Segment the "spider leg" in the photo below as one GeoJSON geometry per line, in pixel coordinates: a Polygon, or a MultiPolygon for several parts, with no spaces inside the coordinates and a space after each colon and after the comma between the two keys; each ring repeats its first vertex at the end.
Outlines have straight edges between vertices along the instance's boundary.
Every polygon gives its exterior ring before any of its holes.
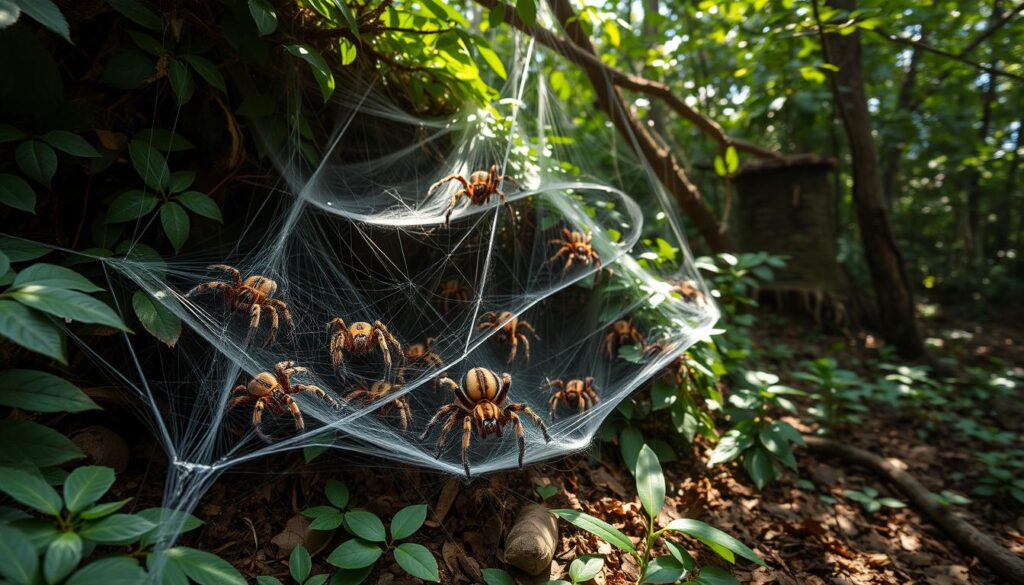
{"type": "Polygon", "coordinates": [[[279,314],[277,308],[272,304],[268,303],[264,303],[269,314],[270,315],[271,323],[269,335],[264,343],[264,348],[274,341],[279,327],[279,314]]]}
{"type": "Polygon", "coordinates": [[[297,384],[293,386],[293,393],[311,393],[316,395],[320,398],[325,401],[331,406],[335,408],[339,406],[336,400],[319,387],[311,385],[297,384]]]}
{"type": "Polygon", "coordinates": [[[458,181],[462,185],[465,190],[469,190],[469,184],[467,180],[460,175],[453,174],[446,177],[432,184],[427,193],[430,193],[440,186],[448,182],[453,181],[458,181]]]}
{"type": "Polygon", "coordinates": [[[456,404],[448,404],[441,407],[428,422],[424,430],[419,437],[420,440],[424,440],[436,424],[445,416],[455,411],[461,410],[456,404]]]}
{"type": "Polygon", "coordinates": [[[255,399],[250,395],[246,394],[246,395],[237,396],[231,399],[227,404],[226,409],[230,410],[239,405],[253,400],[255,399]]]}
{"type": "Polygon", "coordinates": [[[252,426],[259,437],[267,443],[271,443],[273,441],[263,431],[261,427],[262,415],[267,401],[266,397],[257,398],[253,411],[252,418],[252,426]]]}
{"type": "Polygon", "coordinates": [[[604,351],[605,354],[608,359],[614,359],[614,349],[613,349],[615,338],[615,332],[610,332],[605,336],[604,351]]]}
{"type": "Polygon", "coordinates": [[[412,415],[410,407],[405,397],[404,396],[395,400],[395,404],[399,412],[403,433],[408,431],[412,421],[412,415]]]}
{"type": "Polygon", "coordinates": [[[550,417],[553,422],[556,418],[556,412],[558,400],[562,397],[560,392],[555,392],[549,400],[550,417]]]}
{"type": "Polygon", "coordinates": [[[250,312],[250,318],[249,329],[246,338],[247,343],[252,335],[258,328],[260,321],[261,309],[259,304],[254,303],[251,307],[250,312]]]}
{"type": "Polygon", "coordinates": [[[525,334],[519,333],[517,336],[524,346],[524,363],[528,363],[530,359],[530,344],[525,334]]]}
{"type": "Polygon", "coordinates": [[[440,433],[436,446],[434,455],[437,460],[443,452],[446,441],[448,435],[458,421],[461,413],[459,412],[454,412],[445,422],[440,433]]]}
{"type": "Polygon", "coordinates": [[[247,391],[247,389],[246,385],[240,384],[238,385],[232,389],[231,393],[234,394],[239,393],[243,393],[247,391]]]}
{"type": "Polygon", "coordinates": [[[448,205],[444,220],[444,226],[448,228],[450,221],[450,217],[456,206],[461,196],[469,196],[468,191],[464,189],[457,192],[453,195],[448,205]]]}
{"type": "Polygon", "coordinates": [[[564,246],[548,259],[547,263],[549,264],[552,263],[559,258],[563,256],[571,251],[568,247],[564,246]]]}
{"type": "Polygon", "coordinates": [[[506,181],[510,182],[512,185],[521,190],[523,187],[511,176],[506,175],[504,176],[500,176],[496,178],[502,182],[506,181]]]}
{"type": "Polygon", "coordinates": [[[226,289],[230,290],[232,286],[226,283],[217,281],[203,283],[198,285],[186,293],[185,297],[190,297],[199,294],[208,290],[219,289],[226,289]]]}
{"type": "Polygon", "coordinates": [[[563,276],[567,273],[572,266],[574,261],[576,257],[574,254],[570,254],[566,262],[562,272],[563,276]]]}
{"type": "Polygon", "coordinates": [[[501,201],[504,205],[506,209],[510,219],[513,229],[515,229],[516,222],[514,210],[507,198],[505,194],[499,190],[494,191],[499,197],[501,201]]]}
{"type": "Polygon", "coordinates": [[[539,427],[546,442],[550,442],[551,438],[549,434],[546,426],[542,419],[528,406],[522,403],[513,403],[504,409],[511,415],[516,412],[521,412],[529,417],[534,424],[539,427]]]}
{"type": "Polygon", "coordinates": [[[296,430],[301,433],[304,429],[304,422],[303,417],[298,405],[290,394],[284,394],[284,400],[294,419],[296,430]]]}
{"type": "Polygon", "coordinates": [[[514,333],[509,336],[511,345],[511,349],[507,361],[510,365],[514,360],[517,353],[519,338],[520,336],[514,333]]]}
{"type": "Polygon", "coordinates": [[[533,326],[528,322],[524,320],[520,320],[519,325],[527,330],[537,339],[539,339],[539,335],[536,332],[533,326]]]}
{"type": "Polygon", "coordinates": [[[277,308],[280,312],[283,318],[287,333],[290,337],[294,332],[294,324],[290,312],[286,303],[278,299],[266,299],[264,303],[266,305],[270,305],[277,308]]]}
{"type": "Polygon", "coordinates": [[[330,335],[329,347],[332,360],[332,364],[335,372],[339,377],[343,377],[344,369],[344,351],[348,338],[348,330],[344,321],[340,318],[336,318],[327,324],[329,328],[333,326],[336,330],[330,335]]]}
{"type": "Polygon", "coordinates": [[[506,399],[512,383],[512,377],[507,373],[502,373],[502,384],[494,400],[495,404],[501,406],[506,399]]]}
{"type": "Polygon", "coordinates": [[[464,428],[462,442],[462,461],[467,480],[471,477],[470,472],[470,468],[468,454],[471,438],[472,425],[473,419],[469,416],[464,417],[464,428]]]}
{"type": "Polygon", "coordinates": [[[508,411],[507,416],[512,420],[517,438],[518,446],[518,465],[520,469],[523,468],[525,451],[525,437],[522,423],[518,415],[513,411],[508,411]]]}
{"type": "Polygon", "coordinates": [[[208,269],[213,270],[219,270],[228,273],[231,277],[236,287],[242,284],[241,274],[237,269],[231,266],[223,264],[208,265],[208,269]]]}
{"type": "Polygon", "coordinates": [[[361,388],[348,393],[350,394],[345,395],[344,400],[347,402],[351,402],[360,398],[368,394],[369,392],[366,388],[361,388]]]}

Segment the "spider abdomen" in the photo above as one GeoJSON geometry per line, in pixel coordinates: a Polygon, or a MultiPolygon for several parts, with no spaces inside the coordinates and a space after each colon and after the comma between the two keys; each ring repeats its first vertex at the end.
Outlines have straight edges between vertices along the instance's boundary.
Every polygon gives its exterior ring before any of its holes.
{"type": "Polygon", "coordinates": [[[485,400],[493,400],[497,395],[501,384],[497,375],[489,369],[477,367],[472,369],[467,372],[465,382],[465,392],[472,402],[479,402],[485,400]]]}

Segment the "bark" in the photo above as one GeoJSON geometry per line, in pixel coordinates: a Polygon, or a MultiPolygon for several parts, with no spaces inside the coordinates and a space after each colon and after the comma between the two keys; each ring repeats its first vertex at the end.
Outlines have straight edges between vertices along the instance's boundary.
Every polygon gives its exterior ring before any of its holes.
{"type": "MultiPolygon", "coordinates": [[[[983,245],[984,236],[981,220],[981,205],[982,193],[980,168],[972,167],[966,171],[967,184],[966,195],[967,226],[965,248],[969,262],[978,263],[982,260],[984,252],[983,245]]],[[[978,136],[980,144],[984,144],[987,140],[990,130],[992,114],[992,106],[996,97],[996,85],[994,79],[990,76],[988,84],[982,98],[982,104],[981,123],[978,136]]]]}
{"type": "MultiPolygon", "coordinates": [[[[826,33],[821,26],[817,1],[813,0],[813,7],[821,36],[825,61],[838,67],[838,71],[828,71],[834,101],[845,130],[852,164],[854,206],[876,299],[882,336],[904,357],[915,358],[924,356],[924,347],[916,326],[913,294],[906,274],[902,257],[897,247],[890,227],[877,152],[872,132],[861,60],[861,40],[859,31],[846,35],[826,33]]],[[[857,0],[828,0],[828,6],[842,10],[855,10],[857,0]]]]}
{"type": "Polygon", "coordinates": [[[1024,117],[1018,123],[1015,147],[1010,154],[1003,192],[1003,196],[1008,198],[1007,205],[1003,206],[1002,210],[997,216],[997,221],[993,231],[993,251],[1008,250],[1011,245],[1011,228],[1013,224],[1014,212],[1019,213],[1019,206],[1014,204],[1014,200],[1017,196],[1017,179],[1021,161],[1021,152],[1024,148],[1024,117]]]}

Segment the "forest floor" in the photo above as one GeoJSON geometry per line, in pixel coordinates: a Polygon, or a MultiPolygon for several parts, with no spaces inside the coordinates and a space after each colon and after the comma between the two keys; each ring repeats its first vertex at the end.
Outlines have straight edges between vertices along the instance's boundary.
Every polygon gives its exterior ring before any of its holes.
{"type": "MultiPolygon", "coordinates": [[[[300,540],[314,553],[314,574],[333,570],[323,559],[343,535],[308,531],[301,510],[326,503],[322,484],[336,478],[350,487],[351,506],[367,509],[387,518],[406,505],[426,502],[430,508],[426,527],[412,538],[430,548],[439,560],[442,583],[482,583],[481,568],[504,567],[501,542],[522,505],[540,501],[533,487],[552,484],[558,491],[545,502],[550,506],[578,508],[602,518],[631,535],[641,534],[641,512],[632,481],[613,444],[595,444],[588,452],[516,472],[488,476],[467,485],[457,478],[391,466],[379,460],[355,460],[347,453],[327,453],[306,465],[298,452],[274,456],[235,469],[222,476],[205,495],[194,513],[207,523],[182,541],[217,552],[249,576],[272,574],[287,582],[287,550],[300,540]]],[[[757,492],[740,467],[705,468],[700,446],[678,448],[679,460],[664,464],[669,496],[661,520],[685,516],[707,522],[749,543],[767,562],[762,569],[742,560],[733,570],[740,583],[793,585],[930,583],[936,585],[997,584],[1002,582],[910,507],[865,514],[858,504],[843,497],[843,491],[873,486],[884,495],[904,499],[868,471],[798,451],[800,472],[757,492]]],[[[953,438],[952,433],[924,432],[923,421],[892,410],[874,408],[856,428],[838,430],[836,438],[905,463],[911,473],[933,492],[949,489],[967,495],[971,485],[949,479],[952,471],[977,472],[974,452],[986,446],[953,438]]],[[[924,322],[933,345],[942,343],[941,353],[965,364],[998,358],[1009,364],[1024,365],[1021,331],[1011,327],[1021,319],[984,322],[939,312],[924,322]]],[[[821,334],[806,322],[769,315],[761,321],[756,338],[760,344],[787,344],[792,354],[767,367],[780,373],[794,370],[798,362],[832,353],[845,366],[855,370],[870,351],[870,336],[821,334]]],[[[560,543],[550,578],[561,577],[569,562],[579,554],[606,554],[606,570],[594,582],[609,585],[636,581],[637,568],[630,557],[560,521],[560,543]]],[[[1024,556],[1024,507],[1005,497],[974,500],[957,512],[1012,551],[1024,556]]],[[[159,505],[163,498],[164,463],[154,442],[140,441],[131,450],[128,472],[118,484],[118,497],[135,497],[138,504],[159,505]]],[[[419,583],[390,562],[381,562],[366,583],[419,583]]],[[[699,565],[724,563],[710,551],[692,546],[699,565]]],[[[674,433],[666,427],[660,435],[668,441],[674,433]]],[[[788,421],[806,431],[812,430],[795,419],[788,421]]],[[[1024,420],[1018,411],[1010,425],[1024,420]]],[[[1017,449],[1023,430],[1017,427],[1017,449]]]]}

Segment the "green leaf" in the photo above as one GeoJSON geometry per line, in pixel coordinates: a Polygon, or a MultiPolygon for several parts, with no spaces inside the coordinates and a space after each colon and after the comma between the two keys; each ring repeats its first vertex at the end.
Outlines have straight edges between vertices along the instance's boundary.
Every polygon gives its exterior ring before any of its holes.
{"type": "Polygon", "coordinates": [[[360,34],[359,27],[355,18],[352,12],[344,0],[333,0],[334,5],[338,8],[353,34],[358,38],[360,34]]]}
{"type": "Polygon", "coordinates": [[[146,576],[145,571],[134,558],[123,556],[117,556],[100,559],[76,571],[63,585],[134,585],[145,582],[146,576]]]}
{"type": "Polygon", "coordinates": [[[716,155],[713,160],[713,164],[714,170],[717,176],[724,177],[728,174],[726,168],[725,163],[722,157],[718,155],[716,155]]]}
{"type": "Polygon", "coordinates": [[[502,25],[505,19],[506,6],[506,2],[497,2],[490,10],[488,17],[488,23],[490,28],[496,28],[502,25]]]}
{"type": "Polygon", "coordinates": [[[28,134],[9,124],[0,124],[0,143],[10,142],[23,140],[29,138],[28,134]]]}
{"type": "Polygon", "coordinates": [[[328,64],[320,54],[320,53],[308,45],[296,44],[290,44],[288,45],[283,45],[286,50],[293,55],[307,62],[320,88],[325,104],[329,99],[335,90],[335,80],[328,64]]]}
{"type": "Polygon", "coordinates": [[[408,574],[426,581],[439,582],[438,566],[435,558],[425,546],[415,543],[404,543],[397,546],[394,551],[395,560],[408,574]]]}
{"type": "Polygon", "coordinates": [[[274,32],[277,29],[278,19],[273,7],[268,0],[249,0],[248,3],[249,10],[255,23],[260,36],[265,36],[274,32]]]}
{"type": "Polygon", "coordinates": [[[687,550],[678,544],[667,539],[664,543],[667,548],[674,559],[680,563],[680,565],[688,571],[692,571],[695,565],[694,560],[687,550]]]}
{"type": "Polygon", "coordinates": [[[154,524],[154,528],[140,538],[140,545],[145,546],[154,543],[161,534],[165,535],[170,534],[177,536],[191,531],[204,524],[201,520],[184,511],[157,507],[143,510],[135,514],[154,524]]]}
{"type": "Polygon", "coordinates": [[[175,60],[167,66],[167,77],[178,106],[182,106],[189,102],[194,94],[195,84],[190,70],[183,61],[175,60]]]}
{"type": "Polygon", "coordinates": [[[122,500],[98,504],[82,512],[79,516],[80,518],[90,520],[98,519],[114,513],[131,501],[131,497],[122,500]]]}
{"type": "Polygon", "coordinates": [[[644,574],[643,578],[640,582],[644,584],[660,584],[675,583],[686,576],[688,570],[677,559],[672,556],[662,556],[651,559],[644,574]]]}
{"type": "Polygon", "coordinates": [[[331,580],[329,585],[359,585],[364,582],[373,570],[373,565],[357,569],[340,569],[336,571],[331,580]]]}
{"type": "Polygon", "coordinates": [[[64,435],[48,427],[30,421],[14,420],[0,420],[0,442],[5,448],[0,451],[0,461],[29,461],[39,467],[47,467],[59,465],[85,456],[80,449],[64,435]]]}
{"type": "Polygon", "coordinates": [[[153,211],[160,200],[156,197],[139,190],[131,190],[123,193],[115,198],[111,203],[105,219],[106,223],[116,223],[134,220],[153,211]]]}
{"type": "Polygon", "coordinates": [[[604,559],[602,556],[590,555],[587,555],[576,558],[571,562],[568,573],[571,580],[575,583],[582,583],[593,579],[602,571],[604,564],[604,559]]]}
{"type": "Polygon", "coordinates": [[[485,39],[477,35],[473,35],[473,40],[479,53],[484,60],[501,79],[507,79],[507,73],[500,58],[485,39]]]}
{"type": "Polygon", "coordinates": [[[134,138],[129,143],[129,154],[134,167],[139,175],[150,188],[162,192],[166,189],[170,178],[170,172],[166,160],[152,145],[134,138]]]}
{"type": "Polygon", "coordinates": [[[43,565],[43,573],[47,583],[57,583],[72,572],[78,565],[81,560],[83,544],[81,539],[75,532],[63,532],[51,542],[46,552],[43,565]]]}
{"type": "Polygon", "coordinates": [[[139,515],[125,514],[114,514],[89,524],[84,525],[79,531],[80,535],[85,539],[104,544],[127,544],[133,542],[157,526],[154,523],[139,515]]]}
{"type": "Polygon", "coordinates": [[[303,583],[310,574],[312,567],[312,563],[310,554],[300,542],[293,548],[289,557],[289,574],[297,583],[303,583]]]}
{"type": "Polygon", "coordinates": [[[275,577],[271,576],[257,576],[256,581],[257,585],[284,585],[282,581],[275,577]]]}
{"type": "Polygon", "coordinates": [[[43,140],[53,147],[73,156],[85,158],[101,157],[100,153],[91,145],[80,136],[71,132],[63,130],[57,130],[46,133],[42,137],[43,140]]]}
{"type": "Polygon", "coordinates": [[[187,240],[190,229],[190,221],[187,213],[182,206],[175,202],[167,202],[162,205],[160,215],[161,220],[164,230],[176,252],[180,252],[181,248],[187,240]]]}
{"type": "Polygon", "coordinates": [[[246,581],[238,571],[229,563],[213,553],[182,546],[178,546],[167,550],[165,554],[169,561],[181,568],[188,577],[200,585],[246,585],[246,581]]]}
{"type": "Polygon", "coordinates": [[[782,429],[782,425],[786,424],[778,421],[775,421],[763,427],[760,432],[759,437],[761,443],[768,451],[774,455],[787,467],[795,471],[797,468],[797,463],[787,440],[785,433],[782,429]]]}
{"type": "Polygon", "coordinates": [[[341,526],[344,521],[344,514],[339,510],[331,506],[319,506],[303,511],[303,515],[313,519],[309,526],[311,530],[321,530],[328,531],[333,530],[341,526]]]}
{"type": "Polygon", "coordinates": [[[212,219],[222,223],[223,221],[220,209],[216,202],[211,198],[205,194],[198,191],[188,191],[175,197],[175,199],[191,211],[198,215],[212,219]]]}
{"type": "Polygon", "coordinates": [[[14,369],[0,372],[0,405],[38,412],[78,412],[101,409],[98,405],[76,386],[62,378],[45,372],[25,369],[14,369]]]}
{"type": "Polygon", "coordinates": [[[50,248],[28,240],[8,237],[0,237],[0,248],[8,258],[10,262],[18,262],[36,259],[47,254],[50,250],[50,248]]]}
{"type": "Polygon", "coordinates": [[[725,152],[725,161],[726,169],[729,174],[733,174],[738,170],[739,162],[738,152],[735,146],[729,145],[725,152]]]}
{"type": "Polygon", "coordinates": [[[634,554],[637,550],[627,536],[609,524],[601,520],[582,512],[569,509],[552,509],[551,513],[600,538],[620,549],[634,554]]]}
{"type": "Polygon", "coordinates": [[[8,256],[4,253],[0,251],[0,277],[2,277],[6,280],[10,271],[10,260],[8,256]]]}
{"type": "Polygon", "coordinates": [[[516,585],[516,582],[510,574],[502,569],[494,568],[487,568],[482,570],[482,575],[486,585],[516,585]]]}
{"type": "Polygon", "coordinates": [[[657,517],[663,507],[665,498],[665,485],[663,473],[658,457],[648,445],[644,444],[641,449],[637,461],[636,480],[638,495],[644,508],[652,519],[657,517]]]}
{"type": "Polygon", "coordinates": [[[62,341],[61,330],[49,320],[37,312],[33,311],[16,301],[0,299],[0,335],[27,349],[57,360],[62,363],[66,363],[62,341]]]}
{"type": "Polygon", "coordinates": [[[619,435],[619,442],[620,450],[624,463],[631,474],[636,474],[637,463],[640,451],[645,442],[642,433],[637,427],[631,425],[624,428],[619,435]]]}
{"type": "Polygon", "coordinates": [[[58,7],[50,0],[19,0],[18,5],[24,13],[48,29],[56,33],[71,43],[69,27],[65,18],[58,7]]]}
{"type": "Polygon", "coordinates": [[[169,130],[158,128],[153,128],[140,131],[135,135],[134,140],[147,144],[158,150],[166,152],[179,151],[184,151],[194,148],[194,144],[185,138],[180,134],[169,130]]]}
{"type": "Polygon", "coordinates": [[[204,57],[196,55],[185,55],[180,57],[187,63],[209,84],[220,91],[226,94],[226,84],[223,76],[214,63],[204,57]]]}
{"type": "Polygon", "coordinates": [[[196,177],[196,173],[188,170],[172,172],[168,183],[168,193],[180,193],[192,185],[196,177]]]}
{"type": "Polygon", "coordinates": [[[416,532],[423,524],[426,518],[427,510],[427,506],[423,504],[404,507],[393,518],[390,526],[391,536],[392,540],[399,540],[407,538],[416,532]]]}
{"type": "Polygon", "coordinates": [[[720,567],[708,566],[702,568],[698,577],[691,582],[700,585],[740,585],[736,578],[720,567]]]}
{"type": "MultiPolygon", "coordinates": [[[[47,515],[57,516],[61,513],[63,505],[59,494],[41,478],[36,475],[14,468],[5,467],[0,469],[0,491],[18,502],[47,515]]],[[[5,449],[10,448],[5,442],[5,449]]]]}
{"type": "Polygon", "coordinates": [[[707,464],[709,468],[713,466],[731,461],[737,458],[753,444],[753,440],[747,435],[741,433],[734,429],[725,434],[712,451],[707,464]]]}
{"type": "Polygon", "coordinates": [[[53,149],[45,143],[39,140],[26,140],[17,147],[15,153],[15,159],[20,169],[31,178],[49,187],[57,168],[57,156],[53,149]]]}
{"type": "Polygon", "coordinates": [[[536,19],[537,7],[536,0],[516,0],[516,12],[518,15],[528,27],[533,27],[536,23],[536,19]]]}
{"type": "Polygon", "coordinates": [[[370,541],[381,542],[386,542],[386,537],[385,528],[380,518],[368,511],[356,509],[346,513],[344,522],[347,530],[354,535],[370,541]]]}
{"type": "Polygon", "coordinates": [[[174,347],[181,334],[182,326],[180,318],[165,307],[161,303],[157,302],[147,293],[143,291],[137,291],[133,294],[132,301],[133,310],[140,322],[148,332],[169,347],[174,347]]]}
{"type": "MultiPolygon", "coordinates": [[[[679,532],[694,537],[710,547],[713,544],[754,562],[760,565],[764,565],[764,561],[759,557],[747,546],[735,538],[720,530],[700,521],[689,519],[675,519],[664,530],[679,532]]],[[[721,556],[722,552],[712,547],[721,556]]],[[[731,562],[727,557],[722,556],[731,562]]]]}
{"type": "Polygon", "coordinates": [[[80,292],[32,284],[18,288],[7,293],[10,297],[27,306],[67,319],[84,323],[93,323],[112,327],[123,330],[128,329],[114,311],[105,304],[85,294],[80,292]]]}
{"type": "Polygon", "coordinates": [[[35,213],[36,195],[30,184],[19,176],[8,174],[0,174],[0,202],[12,208],[31,213],[35,213]]]}
{"type": "Polygon", "coordinates": [[[775,470],[768,452],[760,447],[757,447],[746,453],[743,462],[744,466],[753,482],[760,491],[775,479],[775,470]]]}
{"type": "Polygon", "coordinates": [[[75,513],[83,511],[91,506],[110,489],[114,482],[114,472],[111,468],[99,466],[81,466],[72,471],[68,476],[63,486],[65,505],[70,512],[75,513]]]}
{"type": "Polygon", "coordinates": [[[38,285],[84,292],[98,292],[104,290],[93,283],[79,273],[65,267],[44,263],[36,263],[26,268],[19,273],[12,284],[14,288],[30,285],[38,285]]]}
{"type": "Polygon", "coordinates": [[[16,528],[7,524],[0,524],[0,574],[11,583],[21,585],[33,585],[36,581],[39,569],[39,564],[36,552],[26,535],[16,528]]]}
{"type": "Polygon", "coordinates": [[[332,551],[328,557],[326,562],[343,569],[360,569],[373,565],[382,554],[382,549],[377,545],[359,538],[353,538],[343,543],[332,551]]]}
{"type": "Polygon", "coordinates": [[[134,89],[148,82],[156,73],[156,64],[153,58],[139,50],[131,49],[114,53],[107,62],[103,74],[102,81],[110,86],[121,89],[134,89]]]}
{"type": "Polygon", "coordinates": [[[344,38],[339,38],[339,53],[341,60],[341,65],[346,66],[354,62],[358,54],[358,51],[356,45],[348,39],[344,38]]]}
{"type": "Polygon", "coordinates": [[[328,479],[325,485],[325,492],[330,503],[342,511],[347,506],[349,499],[349,491],[346,485],[338,480],[328,479]]]}
{"type": "Polygon", "coordinates": [[[145,28],[155,31],[161,31],[163,27],[162,20],[159,14],[147,3],[142,0],[106,0],[109,5],[117,11],[137,24],[145,28]]]}

